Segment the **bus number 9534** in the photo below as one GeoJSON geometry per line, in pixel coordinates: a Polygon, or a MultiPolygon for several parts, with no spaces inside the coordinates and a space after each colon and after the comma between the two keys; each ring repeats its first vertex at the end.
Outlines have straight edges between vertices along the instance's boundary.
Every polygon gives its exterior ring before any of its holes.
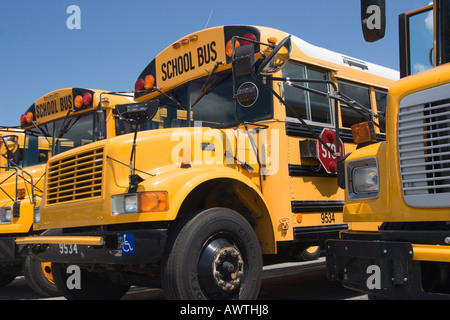
{"type": "Polygon", "coordinates": [[[335,223],[335,214],[333,213],[321,213],[321,218],[322,224],[335,223]]]}

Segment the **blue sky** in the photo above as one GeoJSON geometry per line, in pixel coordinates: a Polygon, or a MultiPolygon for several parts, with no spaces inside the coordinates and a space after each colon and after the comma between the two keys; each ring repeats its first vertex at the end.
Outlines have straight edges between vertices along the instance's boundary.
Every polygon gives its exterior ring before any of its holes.
{"type": "Polygon", "coordinates": [[[375,43],[365,43],[361,32],[359,0],[273,1],[264,0],[254,1],[235,0],[219,1],[213,0],[166,1],[141,0],[1,0],[0,5],[0,107],[1,115],[0,126],[18,126],[20,116],[36,100],[47,93],[60,88],[79,87],[117,91],[132,90],[139,74],[158,53],[177,40],[186,35],[208,27],[230,24],[244,24],[269,26],[291,33],[317,46],[392,68],[398,69],[398,15],[427,5],[431,0],[386,0],[387,12],[387,29],[385,38],[375,43]],[[81,10],[81,30],[69,30],[66,23],[71,15],[66,12],[69,5],[77,5],[81,10]]]}

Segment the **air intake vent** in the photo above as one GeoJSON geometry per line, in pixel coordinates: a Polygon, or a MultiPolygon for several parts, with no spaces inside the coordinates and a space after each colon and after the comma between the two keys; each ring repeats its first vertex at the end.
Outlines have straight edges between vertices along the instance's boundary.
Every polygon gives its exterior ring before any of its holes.
{"type": "Polygon", "coordinates": [[[102,193],[103,148],[99,148],[94,150],[78,154],[53,162],[49,163],[48,170],[48,175],[46,193],[46,200],[47,204],[54,204],[67,202],[75,200],[100,197],[102,193]]]}
{"type": "MultiPolygon", "coordinates": [[[[415,207],[441,207],[450,205],[450,99],[436,100],[436,98],[450,95],[446,85],[413,95],[416,99],[416,103],[427,98],[433,102],[413,105],[402,102],[399,111],[398,138],[400,167],[403,193],[405,199],[408,204],[415,207]]],[[[415,99],[407,99],[413,102],[415,99]]]]}

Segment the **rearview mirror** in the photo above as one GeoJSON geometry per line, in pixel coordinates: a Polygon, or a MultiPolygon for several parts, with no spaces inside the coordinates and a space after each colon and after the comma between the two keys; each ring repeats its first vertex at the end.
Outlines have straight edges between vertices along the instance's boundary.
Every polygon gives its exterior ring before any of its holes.
{"type": "Polygon", "coordinates": [[[10,153],[10,155],[14,155],[17,151],[19,149],[18,138],[18,137],[14,135],[11,135],[7,136],[3,136],[2,139],[6,150],[5,155],[8,153],[10,153]]]}
{"type": "Polygon", "coordinates": [[[151,121],[156,114],[158,110],[159,106],[159,100],[148,101],[139,103],[119,105],[116,105],[116,109],[121,119],[127,122],[133,123],[134,124],[141,125],[151,121]]]}
{"type": "Polygon", "coordinates": [[[258,69],[258,74],[262,74],[266,75],[274,73],[282,69],[286,64],[288,62],[291,51],[291,36],[288,36],[279,43],[262,62],[258,69]]]}
{"type": "Polygon", "coordinates": [[[367,42],[373,42],[377,41],[381,39],[385,36],[386,24],[386,15],[385,0],[361,0],[361,16],[362,28],[364,37],[367,42]]]}

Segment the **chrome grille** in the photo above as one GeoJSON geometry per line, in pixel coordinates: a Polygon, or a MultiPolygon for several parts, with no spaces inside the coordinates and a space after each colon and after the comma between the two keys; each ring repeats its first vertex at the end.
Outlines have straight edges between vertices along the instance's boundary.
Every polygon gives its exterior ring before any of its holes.
{"type": "Polygon", "coordinates": [[[443,86],[424,91],[413,95],[401,103],[399,110],[398,133],[399,159],[403,193],[406,203],[414,207],[426,207],[430,208],[446,206],[450,205],[450,99],[442,99],[450,95],[448,86],[443,86]]]}
{"type": "Polygon", "coordinates": [[[103,147],[97,149],[81,153],[53,162],[49,163],[46,191],[46,200],[47,204],[54,204],[67,202],[75,200],[97,197],[101,196],[102,192],[102,178],[103,156],[103,147]]]}

